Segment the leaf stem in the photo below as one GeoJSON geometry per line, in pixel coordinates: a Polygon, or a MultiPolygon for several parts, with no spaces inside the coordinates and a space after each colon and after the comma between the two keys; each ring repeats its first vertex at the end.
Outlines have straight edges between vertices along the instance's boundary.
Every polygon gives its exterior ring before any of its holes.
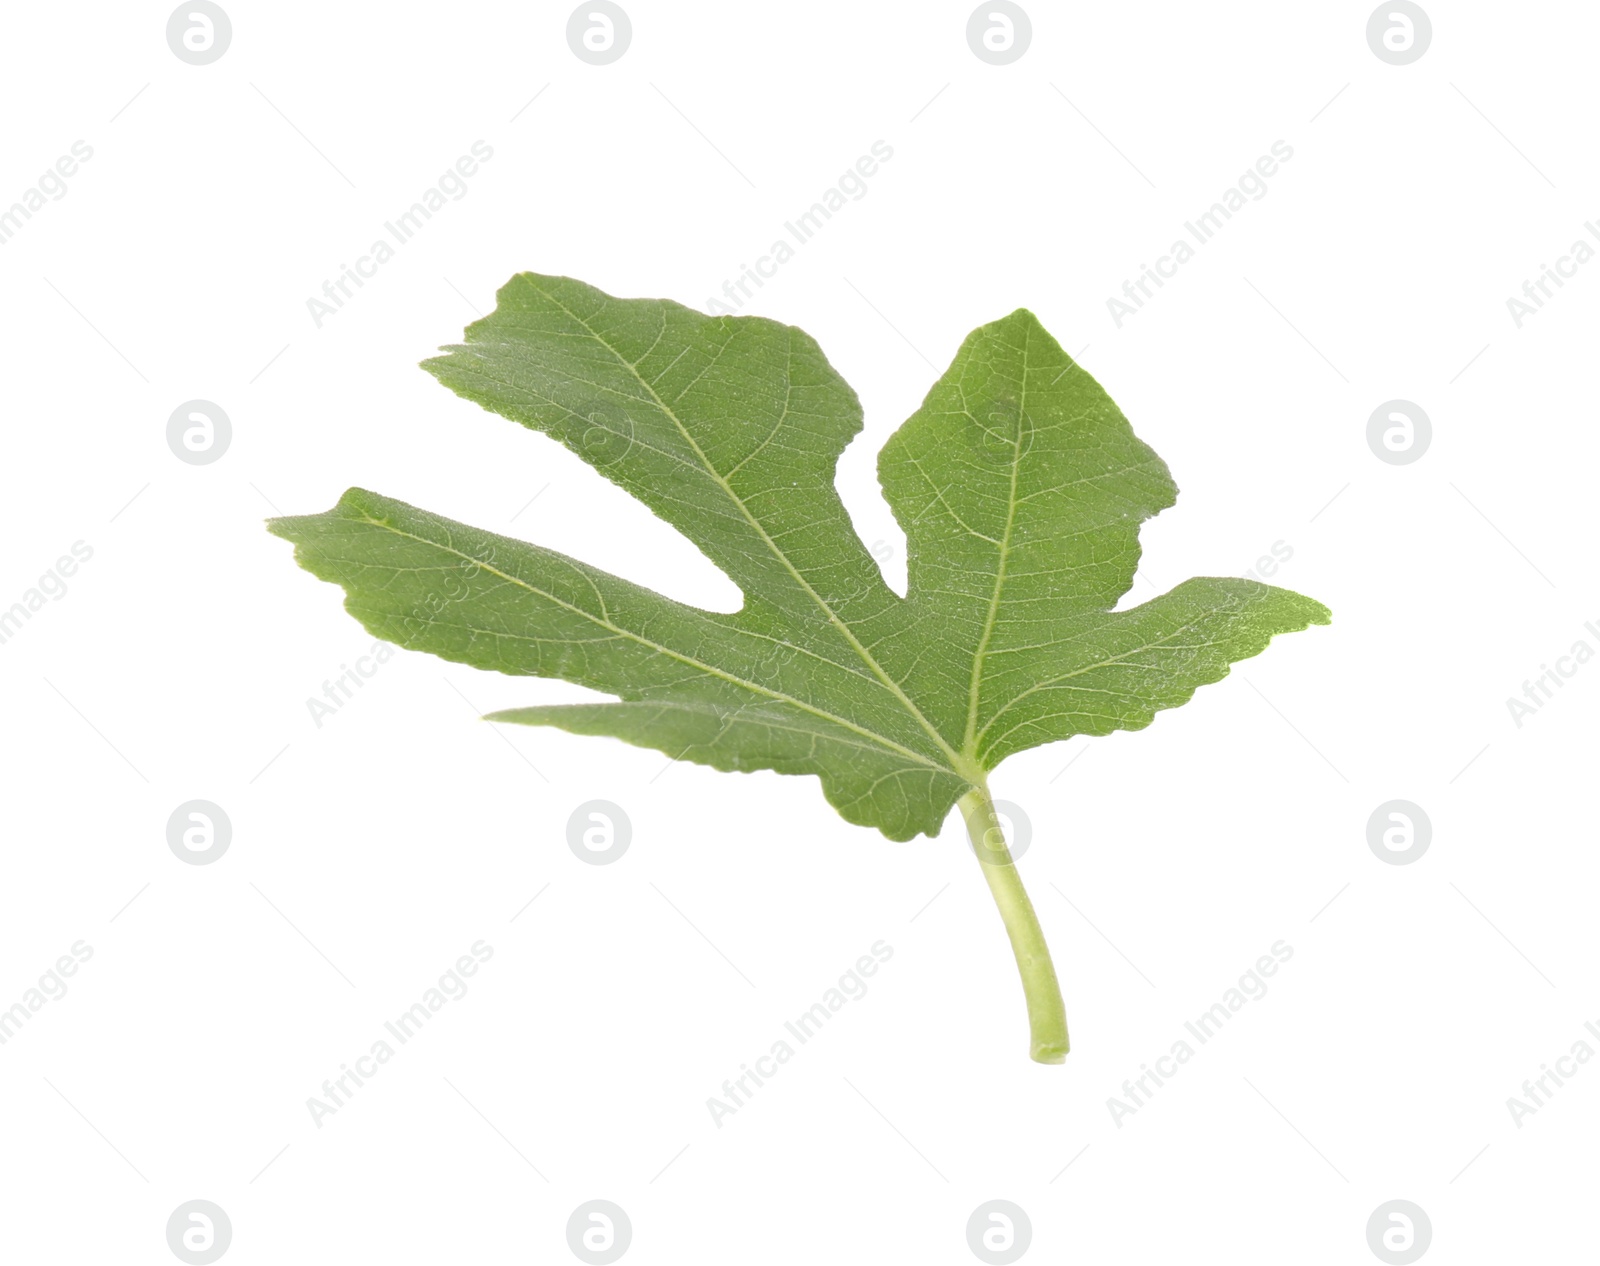
{"type": "Polygon", "coordinates": [[[1064,1005],[1055,970],[1038,919],[1008,848],[986,785],[974,785],[959,801],[973,846],[1003,921],[1020,971],[1030,1024],[1030,1058],[1041,1063],[1062,1063],[1070,1047],[1064,1005]]]}

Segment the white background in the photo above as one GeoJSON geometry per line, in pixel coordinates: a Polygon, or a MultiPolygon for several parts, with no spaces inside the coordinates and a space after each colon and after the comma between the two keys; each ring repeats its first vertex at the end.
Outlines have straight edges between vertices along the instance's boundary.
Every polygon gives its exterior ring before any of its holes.
{"type": "Polygon", "coordinates": [[[1600,620],[1592,569],[1596,262],[1517,329],[1505,302],[1598,216],[1592,6],[1432,4],[1433,46],[1412,66],[1385,65],[1366,45],[1367,4],[1031,5],[1032,47],[1012,66],[984,65],[966,46],[967,4],[631,4],[633,45],[615,65],[587,66],[567,48],[565,4],[337,5],[227,1],[233,44],[214,65],[188,66],[167,49],[165,5],[12,6],[0,55],[0,206],[83,139],[94,156],[0,251],[7,458],[0,470],[0,608],[18,600],[79,539],[94,557],[0,649],[6,772],[0,1008],[82,939],[94,958],[0,1050],[0,1235],[17,1263],[168,1262],[167,1215],[195,1197],[221,1204],[234,1224],[227,1262],[565,1262],[567,1215],[593,1197],[628,1211],[635,1262],[969,1262],[967,1215],[993,1197],[1028,1211],[1036,1261],[1366,1262],[1368,1215],[1392,1198],[1427,1210],[1436,1261],[1576,1260],[1590,1252],[1600,1067],[1588,1065],[1518,1129],[1505,1102],[1596,1023],[1593,664],[1518,729],[1505,703],[1600,620]],[[701,306],[879,139],[894,158],[746,308],[812,332],[866,405],[866,430],[841,461],[840,486],[865,540],[904,549],[875,485],[874,456],[973,326],[1028,305],[1101,382],[1175,473],[1181,500],[1146,528],[1143,576],[1162,590],[1193,574],[1241,574],[1280,540],[1294,555],[1274,579],[1328,603],[1334,624],[1285,638],[1143,732],[1049,746],[1010,760],[992,780],[1033,822],[1024,871],[1059,966],[1075,1046],[1063,1067],[1028,1062],[1021,992],[1000,925],[954,815],[942,838],[897,845],[840,821],[809,779],[726,775],[609,741],[478,722],[480,712],[585,693],[399,653],[319,729],[305,702],[372,643],[261,519],[326,509],[352,483],[571,553],[685,600],[730,608],[735,591],[689,544],[560,447],[454,397],[416,367],[526,269],[701,306]],[[719,1129],[705,1103],[880,938],[895,951],[870,988],[719,1129]],[[495,956],[431,1025],[319,1129],[305,1103],[479,939],[495,956]],[[1278,939],[1295,950],[1270,988],[1120,1127],[1106,1104],[1278,939]],[[1105,303],[1280,139],[1293,161],[1120,330],[1105,303]],[[479,139],[493,160],[320,330],[305,303],[479,139]],[[234,840],[217,864],[186,866],[166,846],[167,816],[194,797],[225,808],[234,840]],[[634,840],[618,864],[586,866],[566,847],[567,816],[596,797],[626,810],[634,840]],[[1435,438],[1420,462],[1385,465],[1366,446],[1368,414],[1395,397],[1427,410],[1435,438]],[[185,465],[166,446],[167,415],[197,397],[228,411],[233,444],[215,465],[185,465]],[[1367,846],[1367,816],[1393,797],[1424,807],[1434,842],[1414,865],[1384,865],[1367,846]]]}

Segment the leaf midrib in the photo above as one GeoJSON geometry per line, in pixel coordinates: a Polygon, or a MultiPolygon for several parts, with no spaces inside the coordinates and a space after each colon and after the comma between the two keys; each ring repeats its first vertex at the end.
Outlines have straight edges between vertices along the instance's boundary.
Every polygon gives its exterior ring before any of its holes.
{"type": "Polygon", "coordinates": [[[963,777],[956,769],[944,766],[919,753],[850,720],[784,693],[740,677],[640,635],[597,616],[525,581],[452,547],[403,530],[364,514],[357,521],[470,562],[476,567],[589,621],[597,626],[714,677],[778,702],[784,703],[869,739],[885,749],[942,773],[963,777]]]}
{"type": "Polygon", "coordinates": [[[978,760],[976,727],[985,658],[997,620],[1001,595],[1005,584],[1008,559],[1017,506],[1018,471],[1021,457],[1021,442],[1026,419],[1026,403],[1028,383],[1028,345],[1030,333],[1025,325],[1017,422],[1010,468],[1006,522],[999,545],[995,580],[983,631],[974,658],[969,684],[969,705],[962,750],[971,759],[978,760]]]}
{"type": "MultiPolygon", "coordinates": [[[[714,480],[778,561],[823,613],[880,682],[892,692],[900,703],[934,741],[948,759],[952,767],[963,764],[962,754],[957,752],[855,635],[852,629],[814,589],[750,511],[747,505],[709,461],[682,421],[632,363],[581,316],[570,309],[558,298],[535,284],[535,288],[583,328],[626,369],[679,431],[708,475],[714,480]]],[[[792,361],[792,332],[786,328],[786,354],[792,361]]],[[[668,317],[664,309],[660,315],[664,327],[668,317]]]]}
{"type": "MultiPolygon", "coordinates": [[[[717,704],[663,699],[627,700],[597,704],[590,703],[543,705],[498,710],[487,719],[506,719],[519,718],[525,714],[555,714],[583,710],[606,712],[620,708],[656,709],[665,712],[693,712],[709,714],[725,722],[754,724],[816,739],[818,733],[815,729],[807,728],[780,714],[748,712],[743,708],[725,708],[717,704]]],[[[829,736],[827,741],[846,747],[867,751],[873,750],[868,743],[846,736],[829,736]]],[[[951,772],[931,763],[928,767],[939,773],[951,772]]]]}

